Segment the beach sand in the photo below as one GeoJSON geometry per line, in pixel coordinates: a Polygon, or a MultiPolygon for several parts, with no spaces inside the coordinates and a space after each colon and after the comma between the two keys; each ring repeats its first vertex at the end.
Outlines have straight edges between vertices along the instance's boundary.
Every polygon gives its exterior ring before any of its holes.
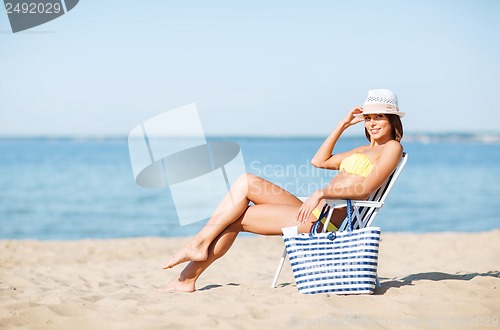
{"type": "Polygon", "coordinates": [[[169,270],[162,270],[161,266],[188,238],[146,238],[68,241],[0,240],[0,329],[286,329],[441,329],[499,329],[500,306],[500,230],[472,234],[460,233],[429,233],[425,234],[383,233],[379,259],[379,274],[382,286],[373,295],[341,296],[330,294],[306,295],[298,293],[287,260],[276,289],[270,287],[283,247],[281,237],[239,237],[227,255],[213,264],[199,280],[198,291],[191,293],[175,293],[157,292],[156,287],[160,287],[181,270],[182,266],[169,270]]]}

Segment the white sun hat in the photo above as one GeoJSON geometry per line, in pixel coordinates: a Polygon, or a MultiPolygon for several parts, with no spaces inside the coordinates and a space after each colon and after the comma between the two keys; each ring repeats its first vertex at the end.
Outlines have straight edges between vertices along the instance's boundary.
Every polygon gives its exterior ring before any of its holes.
{"type": "Polygon", "coordinates": [[[363,115],[370,114],[393,114],[402,117],[406,114],[400,111],[399,112],[398,99],[395,93],[390,90],[384,89],[374,89],[368,91],[368,95],[363,105],[361,114],[355,114],[355,116],[363,118],[363,115]]]}

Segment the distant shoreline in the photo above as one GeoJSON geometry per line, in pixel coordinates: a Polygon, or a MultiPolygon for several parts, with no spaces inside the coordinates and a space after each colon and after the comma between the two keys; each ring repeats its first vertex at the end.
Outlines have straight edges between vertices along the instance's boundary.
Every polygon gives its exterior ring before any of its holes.
{"type": "MultiPolygon", "coordinates": [[[[411,132],[406,132],[402,142],[433,143],[437,142],[456,143],[472,142],[490,144],[500,144],[500,132],[445,132],[441,133],[411,132]]],[[[52,135],[0,135],[0,141],[16,141],[14,140],[28,141],[119,141],[127,142],[128,136],[116,135],[52,135]]],[[[240,140],[244,139],[261,140],[290,140],[295,139],[299,140],[320,139],[325,137],[322,135],[306,135],[302,136],[292,135],[207,135],[206,140],[217,140],[221,139],[230,140],[240,140]]],[[[365,139],[364,135],[354,134],[342,136],[344,140],[350,140],[365,139]]],[[[188,137],[173,137],[183,139],[188,137]]],[[[165,138],[172,138],[172,136],[165,136],[165,138]]]]}
{"type": "MultiPolygon", "coordinates": [[[[112,237],[94,237],[66,238],[14,238],[0,237],[0,246],[5,245],[9,245],[9,242],[19,244],[70,244],[74,244],[78,242],[89,244],[93,243],[100,244],[104,244],[107,242],[122,242],[146,240],[162,240],[166,242],[182,242],[195,234],[189,233],[181,236],[156,236],[152,235],[134,236],[112,237]]],[[[483,235],[500,235],[500,228],[494,228],[470,232],[447,230],[423,232],[403,231],[389,231],[382,228],[383,236],[397,237],[401,238],[408,237],[419,237],[434,238],[442,236],[471,236],[471,237],[483,235]]],[[[282,235],[262,235],[245,232],[239,234],[238,239],[251,240],[266,239],[282,239],[282,235]]]]}

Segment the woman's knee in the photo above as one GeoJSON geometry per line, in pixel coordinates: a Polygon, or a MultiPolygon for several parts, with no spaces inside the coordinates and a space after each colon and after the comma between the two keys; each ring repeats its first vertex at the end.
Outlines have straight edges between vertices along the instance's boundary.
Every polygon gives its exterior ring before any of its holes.
{"type": "Polygon", "coordinates": [[[241,175],[234,181],[233,187],[236,187],[243,188],[248,191],[248,187],[254,186],[257,181],[262,180],[262,178],[250,173],[246,173],[241,175]]]}
{"type": "Polygon", "coordinates": [[[247,172],[241,175],[237,178],[236,182],[240,181],[245,182],[252,182],[255,180],[262,179],[256,175],[247,172]]]}

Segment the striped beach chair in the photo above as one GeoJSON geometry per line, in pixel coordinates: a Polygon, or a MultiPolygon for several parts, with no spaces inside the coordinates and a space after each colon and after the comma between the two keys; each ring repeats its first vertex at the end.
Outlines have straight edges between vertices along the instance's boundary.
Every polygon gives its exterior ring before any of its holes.
{"type": "MultiPolygon", "coordinates": [[[[407,153],[403,153],[402,158],[398,166],[390,177],[375,192],[371,194],[367,200],[352,200],[353,212],[353,229],[365,228],[371,226],[380,209],[384,204],[385,200],[390,192],[401,173],[407,161],[408,157],[407,153]]],[[[347,206],[347,200],[327,200],[326,202],[330,207],[327,217],[328,222],[335,208],[343,208],[347,206]]],[[[275,288],[285,260],[287,255],[286,248],[283,253],[273,280],[272,287],[275,288]]],[[[339,231],[345,230],[347,225],[347,219],[345,219],[339,229],[339,231]]],[[[379,280],[377,275],[377,286],[380,286],[379,280]]],[[[323,227],[326,229],[326,225],[323,227]]]]}

